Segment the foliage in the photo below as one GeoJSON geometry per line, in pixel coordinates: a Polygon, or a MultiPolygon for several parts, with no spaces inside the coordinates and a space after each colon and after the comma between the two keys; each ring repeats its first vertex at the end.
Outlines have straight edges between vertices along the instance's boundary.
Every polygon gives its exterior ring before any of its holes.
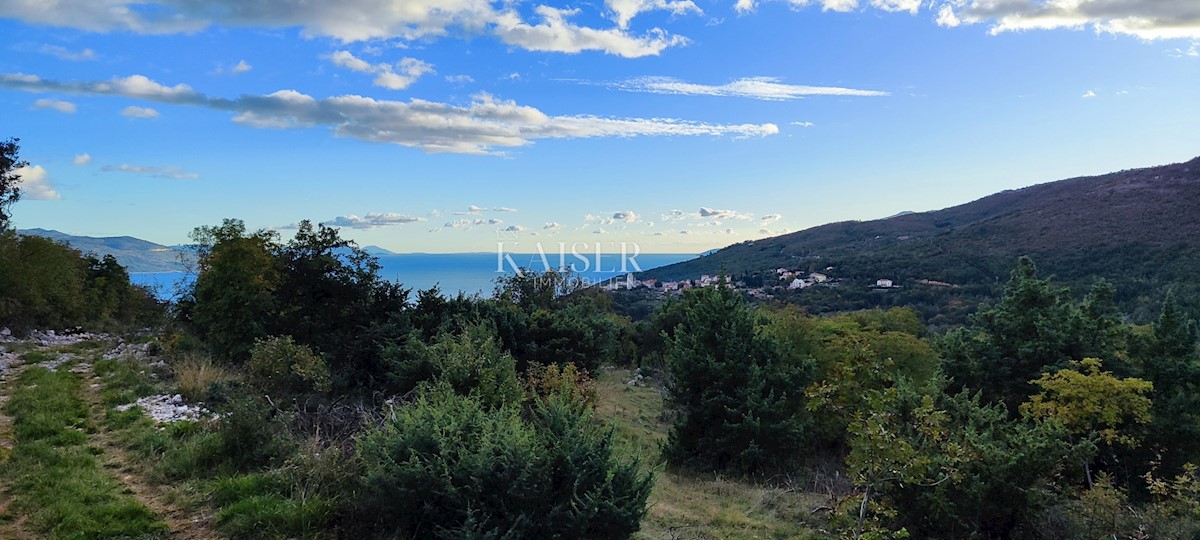
{"type": "Polygon", "coordinates": [[[1047,280],[1038,279],[1036,268],[1030,259],[1022,257],[1013,272],[1002,299],[995,307],[982,308],[972,319],[973,326],[950,332],[941,342],[945,373],[951,378],[953,390],[968,388],[982,393],[985,401],[1005,403],[1012,411],[1035,391],[1031,382],[1046,370],[1065,366],[1069,360],[1081,360],[1072,354],[1080,351],[1075,310],[1064,290],[1047,280]]]}
{"type": "Polygon", "coordinates": [[[617,458],[612,432],[595,422],[588,407],[559,396],[534,406],[526,420],[517,407],[486,408],[476,400],[442,390],[422,395],[416,402],[393,411],[383,427],[366,433],[357,445],[365,476],[362,510],[381,525],[402,535],[452,538],[465,537],[519,538],[534,536],[546,538],[625,538],[637,530],[652,483],[650,476],[640,473],[638,462],[617,458]],[[390,510],[405,507],[405,513],[390,510]]]}
{"type": "Polygon", "coordinates": [[[20,199],[20,191],[19,186],[21,178],[17,170],[29,164],[19,158],[19,139],[11,138],[0,142],[0,234],[8,229],[11,216],[8,212],[8,208],[20,199]]]}
{"type": "Polygon", "coordinates": [[[42,328],[62,329],[82,326],[94,330],[117,330],[140,327],[157,322],[163,310],[146,289],[131,284],[127,272],[111,256],[100,259],[82,254],[66,245],[43,237],[18,235],[10,231],[0,231],[0,320],[14,331],[42,328]]]}
{"type": "Polygon", "coordinates": [[[493,408],[518,403],[522,395],[521,387],[516,375],[515,362],[511,355],[501,350],[499,343],[488,325],[480,323],[465,328],[459,335],[443,334],[430,346],[418,341],[414,343],[413,360],[400,365],[396,369],[400,391],[407,392],[417,388],[421,383],[446,386],[461,395],[477,398],[484,406],[493,408]]]}
{"type": "Polygon", "coordinates": [[[296,344],[291,336],[270,338],[257,342],[252,350],[246,367],[247,381],[268,394],[289,395],[328,391],[330,386],[329,370],[324,359],[305,346],[296,344]]]}
{"type": "Polygon", "coordinates": [[[269,335],[272,314],[275,308],[274,295],[279,279],[272,252],[275,239],[274,233],[263,231],[247,234],[243,221],[226,219],[221,226],[196,228],[191,235],[198,258],[198,274],[193,286],[190,305],[184,306],[185,312],[196,331],[218,357],[238,364],[247,360],[255,341],[269,335]]]}
{"type": "Polygon", "coordinates": [[[855,521],[856,526],[873,521],[884,530],[905,531],[916,538],[1005,538],[1030,529],[1040,511],[1054,501],[1054,486],[1067,463],[1078,462],[1094,450],[1088,443],[1071,444],[1062,425],[1051,422],[1034,423],[1011,419],[1002,405],[982,405],[977,398],[966,394],[929,396],[902,386],[873,394],[871,408],[853,428],[847,464],[862,492],[852,510],[865,519],[855,521]],[[864,506],[871,501],[868,495],[877,501],[876,506],[864,506]]]}
{"type": "Polygon", "coordinates": [[[671,463],[722,470],[753,472],[785,467],[801,458],[798,452],[807,435],[809,421],[804,412],[805,401],[803,390],[811,380],[811,365],[781,355],[774,342],[756,330],[754,317],[737,293],[727,287],[711,287],[689,291],[682,303],[683,317],[667,344],[666,361],[671,377],[670,398],[680,413],[663,452],[671,463]]]}
{"type": "Polygon", "coordinates": [[[1118,379],[1110,371],[1101,371],[1102,361],[1094,358],[1086,358],[1070,367],[1079,369],[1062,369],[1053,374],[1045,373],[1033,383],[1043,390],[1021,406],[1021,412],[1037,419],[1055,419],[1074,435],[1085,436],[1096,435],[1108,445],[1134,445],[1137,439],[1130,431],[1137,425],[1147,424],[1151,417],[1151,401],[1147,396],[1153,389],[1152,383],[1136,378],[1118,379]]]}

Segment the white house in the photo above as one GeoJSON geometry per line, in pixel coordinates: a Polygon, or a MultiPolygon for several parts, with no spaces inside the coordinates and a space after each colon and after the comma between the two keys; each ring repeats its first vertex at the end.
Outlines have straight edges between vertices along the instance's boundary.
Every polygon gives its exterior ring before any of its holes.
{"type": "Polygon", "coordinates": [[[878,279],[875,285],[879,288],[893,288],[893,281],[889,279],[878,279]]]}

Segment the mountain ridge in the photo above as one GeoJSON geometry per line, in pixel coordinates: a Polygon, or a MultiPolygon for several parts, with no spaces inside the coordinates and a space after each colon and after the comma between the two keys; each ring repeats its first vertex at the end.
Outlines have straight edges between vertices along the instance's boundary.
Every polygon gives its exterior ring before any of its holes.
{"type": "MultiPolygon", "coordinates": [[[[1043,274],[1079,290],[1099,276],[1115,283],[1122,307],[1141,321],[1151,317],[1151,306],[1168,286],[1199,294],[1195,280],[1184,279],[1200,265],[1200,157],[1181,163],[1058,180],[1000,192],[967,203],[934,211],[902,214],[876,220],[832,223],[780,236],[735,244],[708,256],[647,271],[641,276],[659,279],[686,279],[723,271],[738,276],[784,268],[817,272],[833,266],[831,274],[843,280],[842,290],[865,290],[878,279],[890,279],[903,286],[924,280],[965,286],[953,294],[982,297],[994,294],[1020,256],[1031,256],[1043,274]]],[[[828,308],[871,307],[872,298],[832,303],[828,308]]],[[[902,303],[909,303],[914,295],[898,294],[902,303]]]]}

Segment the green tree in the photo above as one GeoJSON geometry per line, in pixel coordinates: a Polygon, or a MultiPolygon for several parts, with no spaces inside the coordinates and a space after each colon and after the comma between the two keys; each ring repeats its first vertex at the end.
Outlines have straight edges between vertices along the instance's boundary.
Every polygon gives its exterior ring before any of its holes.
{"type": "Polygon", "coordinates": [[[264,231],[247,234],[243,221],[227,218],[220,226],[196,228],[191,235],[198,260],[198,274],[192,289],[190,305],[184,308],[191,323],[217,356],[240,363],[248,359],[255,341],[269,336],[275,311],[274,295],[279,279],[274,252],[277,248],[275,233],[264,231]]]}
{"type": "Polygon", "coordinates": [[[8,212],[8,208],[21,198],[19,186],[21,178],[17,170],[29,164],[19,158],[19,139],[11,138],[5,141],[0,141],[0,231],[8,229],[11,216],[8,212]]]}
{"type": "MultiPolygon", "coordinates": [[[[1079,362],[1073,362],[1071,367],[1052,373],[1045,373],[1033,383],[1041,388],[1041,392],[1032,396],[1020,409],[1022,413],[1036,420],[1052,420],[1062,424],[1079,442],[1097,438],[1107,446],[1108,466],[1112,467],[1121,464],[1114,447],[1131,448],[1139,442],[1141,427],[1151,421],[1151,400],[1147,396],[1153,389],[1152,383],[1138,378],[1118,378],[1108,371],[1101,371],[1102,361],[1094,358],[1086,358],[1079,362]]],[[[1085,477],[1090,488],[1096,485],[1091,460],[1083,463],[1085,477]]]]}
{"type": "Polygon", "coordinates": [[[981,392],[986,401],[1004,403],[1013,411],[1036,390],[1030,381],[1038,378],[1044,370],[1065,366],[1080,351],[1077,313],[1068,296],[1066,289],[1053,285],[1049,280],[1038,279],[1035,265],[1029,258],[1022,257],[1013,271],[1002,299],[996,306],[982,308],[972,318],[972,326],[949,332],[941,342],[944,372],[950,377],[953,391],[966,388],[981,392]]]}
{"type": "Polygon", "coordinates": [[[409,320],[396,316],[404,313],[409,291],[380,277],[378,261],[351,241],[341,238],[336,229],[302,220],[292,240],[276,249],[277,286],[273,290],[275,315],[270,322],[272,335],[292,335],[297,342],[309,346],[329,359],[334,378],[334,387],[343,390],[358,387],[378,387],[386,378],[386,368],[381,352],[387,344],[406,336],[411,326],[409,320]]]}
{"type": "Polygon", "coordinates": [[[1137,354],[1140,358],[1141,376],[1154,384],[1152,419],[1140,462],[1145,463],[1153,460],[1159,463],[1162,474],[1178,474],[1187,462],[1200,463],[1200,361],[1196,352],[1195,322],[1187,318],[1177,304],[1173,292],[1168,291],[1160,316],[1152,327],[1150,335],[1137,354]]]}
{"type": "Polygon", "coordinates": [[[805,410],[804,388],[811,382],[811,364],[782,356],[774,341],[755,330],[755,317],[735,290],[727,287],[707,287],[688,292],[681,303],[682,321],[667,340],[666,361],[671,377],[670,398],[681,414],[669,434],[664,453],[673,464],[749,472],[785,467],[799,459],[809,423],[805,410]]]}

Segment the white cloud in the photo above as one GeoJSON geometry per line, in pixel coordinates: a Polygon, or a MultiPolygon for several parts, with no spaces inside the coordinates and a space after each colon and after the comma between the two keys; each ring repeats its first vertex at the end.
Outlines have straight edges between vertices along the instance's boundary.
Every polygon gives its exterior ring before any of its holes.
{"type": "MultiPolygon", "coordinates": [[[[567,21],[576,11],[540,5],[533,9],[540,22],[532,24],[523,19],[509,0],[407,0],[403,2],[378,0],[345,0],[338,2],[252,0],[214,0],[206,2],[191,0],[59,0],[48,2],[28,0],[0,0],[0,7],[5,16],[36,25],[59,26],[98,32],[132,32],[142,34],[165,34],[195,32],[214,25],[227,27],[300,28],[302,35],[331,37],[343,42],[382,40],[407,41],[457,35],[493,34],[505,43],[533,50],[572,53],[590,50],[631,57],[657,54],[667,47],[685,43],[684,39],[655,29],[642,36],[629,35],[623,26],[600,29],[580,26],[567,21]]],[[[608,8],[620,23],[647,9],[663,9],[674,12],[698,11],[690,0],[623,0],[608,8]]]]}
{"type": "Polygon", "coordinates": [[[318,99],[293,90],[282,90],[266,95],[244,95],[234,99],[212,98],[196,92],[184,84],[168,87],[139,75],[102,82],[60,82],[24,74],[0,74],[0,87],[35,92],[63,92],[79,94],[123,96],[164,103],[193,105],[235,113],[234,122],[250,127],[273,129],[327,127],[336,135],[366,141],[414,147],[434,153],[499,154],[504,149],[526,146],[540,139],[568,139],[610,137],[729,135],[737,137],[778,135],[780,129],[774,124],[715,124],[666,118],[618,118],[583,115],[550,116],[535,108],[477,93],[468,105],[455,105],[416,99],[405,101],[378,100],[364,96],[346,95],[318,99]]]}
{"type": "Polygon", "coordinates": [[[620,28],[600,29],[579,26],[569,22],[568,18],[577,14],[580,10],[562,9],[540,4],[534,11],[542,20],[540,24],[528,24],[515,11],[509,10],[499,14],[493,31],[503,42],[533,51],[572,53],[594,50],[628,58],[633,58],[657,55],[669,47],[686,45],[687,39],[655,28],[642,37],[632,36],[620,28]]]}
{"type": "Polygon", "coordinates": [[[524,226],[520,225],[511,225],[502,229],[502,230],[506,232],[522,232],[528,230],[528,228],[524,226]]]}
{"type": "Polygon", "coordinates": [[[795,121],[790,123],[790,125],[806,128],[815,126],[814,122],[806,121],[795,121]]]}
{"type": "Polygon", "coordinates": [[[92,160],[91,156],[87,153],[83,153],[73,157],[72,162],[74,165],[81,166],[89,164],[92,160]]]}
{"type": "Polygon", "coordinates": [[[104,166],[101,171],[110,172],[119,172],[144,175],[159,178],[179,180],[193,180],[199,178],[198,174],[184,171],[180,168],[176,166],[145,166],[126,164],[104,166]]]}
{"type": "Polygon", "coordinates": [[[615,222],[621,222],[632,223],[638,221],[639,217],[635,212],[631,211],[620,211],[612,214],[611,219],[615,222]]]}
{"type": "Polygon", "coordinates": [[[38,109],[51,109],[66,114],[70,114],[76,112],[76,105],[73,103],[65,101],[50,99],[39,99],[34,102],[33,108],[38,109]]]}
{"type": "Polygon", "coordinates": [[[357,72],[376,74],[373,85],[394,90],[402,90],[408,88],[422,76],[426,74],[434,73],[433,66],[418,59],[405,57],[394,65],[386,63],[372,64],[355,56],[348,51],[342,50],[329,55],[330,60],[337,66],[357,72]]]}
{"type": "Polygon", "coordinates": [[[373,212],[360,217],[354,214],[339,216],[329,221],[323,222],[324,226],[343,227],[365,230],[402,224],[427,221],[423,218],[394,213],[377,213],[373,212]]]}
{"type": "Polygon", "coordinates": [[[56,57],[63,60],[74,61],[94,60],[97,57],[94,51],[86,48],[79,51],[73,51],[61,46],[45,44],[38,48],[38,52],[56,57]]]}
{"type": "Polygon", "coordinates": [[[619,28],[624,29],[628,28],[630,21],[640,13],[657,10],[668,11],[674,15],[684,15],[690,12],[699,15],[703,14],[702,10],[691,0],[605,0],[605,5],[612,13],[619,28]]]}
{"type": "Polygon", "coordinates": [[[954,12],[954,9],[949,5],[944,5],[939,8],[936,23],[940,26],[953,28],[962,24],[962,22],[954,12]]]}
{"type": "Polygon", "coordinates": [[[120,114],[127,117],[134,118],[151,119],[159,117],[160,113],[156,110],[152,108],[133,106],[128,106],[122,110],[120,114]]]}
{"type": "Polygon", "coordinates": [[[473,213],[477,213],[486,211],[489,209],[475,205],[474,206],[473,204],[468,206],[468,211],[473,213]]]}
{"type": "Polygon", "coordinates": [[[492,209],[492,211],[497,212],[504,212],[513,213],[517,212],[517,209],[509,207],[496,207],[492,209]]]}
{"type": "Polygon", "coordinates": [[[21,178],[18,186],[21,191],[22,198],[29,200],[56,200],[61,199],[61,195],[53,188],[48,172],[41,165],[23,166],[12,171],[21,178]]]}
{"type": "Polygon", "coordinates": [[[252,71],[253,67],[243,59],[238,62],[235,66],[230,69],[231,73],[238,74],[247,72],[252,71]]]}
{"type": "Polygon", "coordinates": [[[750,215],[741,214],[733,210],[715,209],[707,207],[701,207],[698,213],[701,218],[721,219],[750,220],[750,215]]]}
{"type": "Polygon", "coordinates": [[[776,213],[771,214],[761,217],[761,224],[765,226],[765,225],[779,220],[783,218],[780,214],[776,213]]]}
{"type": "Polygon", "coordinates": [[[1085,98],[1092,98],[1096,97],[1097,94],[1093,91],[1092,90],[1088,90],[1080,97],[1085,98]]]}
{"type": "Polygon", "coordinates": [[[475,81],[471,76],[467,75],[448,75],[444,77],[447,82],[459,84],[472,83],[475,81]]]}
{"type": "Polygon", "coordinates": [[[889,96],[889,92],[833,87],[796,85],[782,83],[777,77],[755,77],[738,79],[722,85],[710,85],[691,83],[668,77],[640,77],[609,85],[616,88],[627,91],[663,94],[738,97],[775,101],[797,99],[807,96],[822,95],[849,96],[889,96]]]}
{"type": "Polygon", "coordinates": [[[1131,35],[1145,40],[1200,38],[1200,3],[1192,0],[954,0],[943,4],[939,11],[938,21],[945,26],[954,26],[958,24],[989,24],[991,34],[997,34],[1010,31],[1089,28],[1102,33],[1131,35]]]}
{"type": "Polygon", "coordinates": [[[545,230],[558,230],[562,228],[561,224],[557,222],[547,222],[542,228],[545,230]]]}

